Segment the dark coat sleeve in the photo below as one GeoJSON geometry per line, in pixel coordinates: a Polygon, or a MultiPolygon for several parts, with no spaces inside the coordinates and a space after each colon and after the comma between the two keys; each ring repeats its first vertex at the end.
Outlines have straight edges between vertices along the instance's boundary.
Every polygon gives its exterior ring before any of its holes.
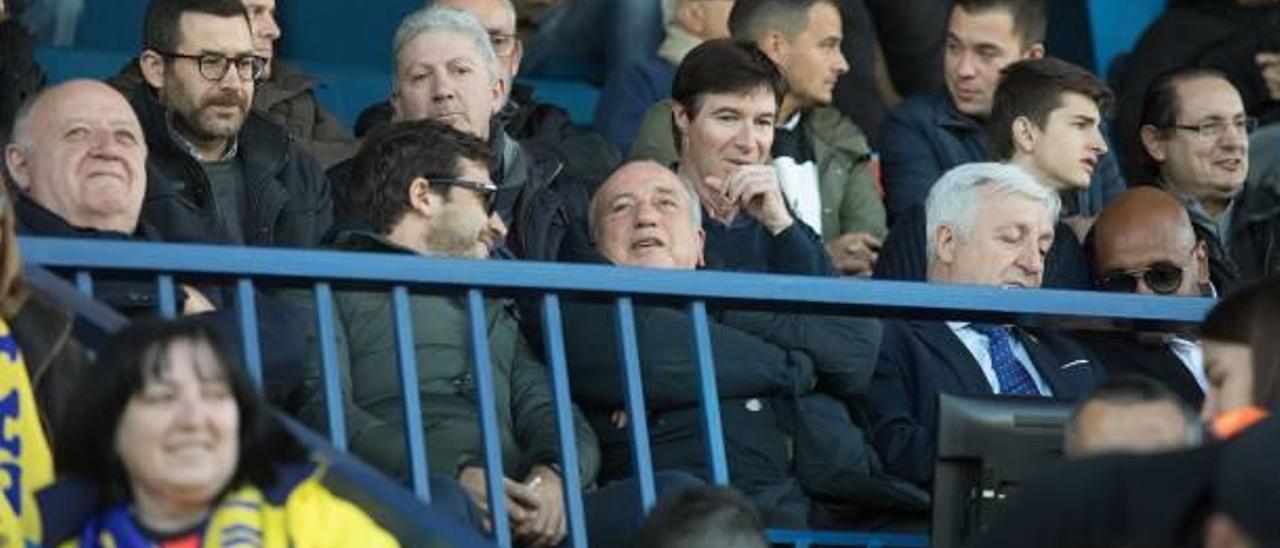
{"type": "MultiPolygon", "coordinates": [[[[804,353],[780,348],[744,331],[713,322],[709,326],[718,392],[722,399],[769,396],[806,391],[814,383],[813,361],[804,353]]],[[[635,314],[637,340],[647,404],[653,412],[699,406],[700,395],[695,353],[692,344],[692,324],[689,315],[682,311],[660,307],[636,307],[635,314]]],[[[566,349],[575,399],[586,407],[619,409],[624,403],[614,307],[605,305],[570,303],[565,314],[566,349]]]]}
{"type": "Polygon", "coordinates": [[[916,281],[923,281],[927,278],[926,247],[926,218],[923,205],[918,204],[898,215],[889,233],[884,242],[873,272],[873,278],[880,279],[916,281]]]}
{"type": "Polygon", "coordinates": [[[928,131],[937,131],[925,118],[926,112],[925,105],[908,102],[893,111],[884,123],[879,136],[881,166],[886,205],[891,215],[897,216],[917,205],[923,204],[931,187],[946,169],[939,163],[928,135],[928,131]]]}
{"type": "Polygon", "coordinates": [[[870,389],[865,400],[865,406],[871,426],[871,438],[887,472],[894,476],[923,485],[931,482],[933,467],[934,445],[932,430],[922,423],[922,418],[916,416],[915,403],[920,394],[919,378],[911,354],[908,328],[902,323],[887,323],[870,389]]]}
{"type": "Polygon", "coordinates": [[[783,314],[768,312],[729,311],[719,315],[720,323],[754,335],[769,343],[790,351],[804,352],[813,360],[817,377],[817,390],[844,399],[864,394],[868,389],[874,369],[881,338],[881,326],[879,321],[871,319],[816,315],[783,314]]]}
{"type": "Polygon", "coordinates": [[[791,226],[774,236],[773,256],[771,258],[770,272],[777,274],[814,275],[821,276],[837,276],[838,274],[819,235],[793,215],[794,220],[791,226]]]}
{"type": "MultiPolygon", "coordinates": [[[[523,452],[523,459],[530,464],[559,463],[559,446],[554,401],[547,369],[538,359],[521,337],[512,368],[511,396],[513,432],[523,452]]],[[[572,414],[579,467],[582,484],[587,485],[594,481],[600,465],[600,453],[598,439],[577,406],[572,406],[572,414]]]]}

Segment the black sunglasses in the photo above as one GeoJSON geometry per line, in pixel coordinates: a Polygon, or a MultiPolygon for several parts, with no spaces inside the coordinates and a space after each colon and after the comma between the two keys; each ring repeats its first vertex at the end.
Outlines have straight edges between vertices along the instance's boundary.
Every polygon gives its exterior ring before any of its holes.
{"type": "Polygon", "coordinates": [[[494,212],[496,205],[496,197],[497,187],[491,184],[462,179],[441,177],[442,178],[426,177],[430,184],[438,184],[458,187],[468,189],[478,194],[482,201],[487,216],[491,216],[494,212]]]}
{"type": "Polygon", "coordinates": [[[1175,293],[1182,284],[1186,268],[1169,262],[1161,261],[1142,269],[1106,272],[1098,280],[1099,285],[1107,291],[1131,293],[1136,291],[1139,278],[1156,294],[1165,295],[1175,293]]]}

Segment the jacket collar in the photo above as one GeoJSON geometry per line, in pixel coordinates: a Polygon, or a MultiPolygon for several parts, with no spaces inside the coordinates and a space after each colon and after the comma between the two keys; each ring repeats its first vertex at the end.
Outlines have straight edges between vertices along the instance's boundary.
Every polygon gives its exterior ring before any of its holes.
{"type": "Polygon", "coordinates": [[[975,119],[959,111],[955,106],[948,92],[945,88],[931,92],[931,98],[934,108],[934,120],[937,125],[969,131],[981,132],[982,128],[980,123],[975,119]]]}
{"type": "Polygon", "coordinates": [[[308,92],[319,85],[319,81],[312,77],[302,72],[292,65],[277,57],[272,60],[272,73],[271,78],[256,86],[253,103],[257,107],[264,110],[268,110],[273,106],[308,92]]]}

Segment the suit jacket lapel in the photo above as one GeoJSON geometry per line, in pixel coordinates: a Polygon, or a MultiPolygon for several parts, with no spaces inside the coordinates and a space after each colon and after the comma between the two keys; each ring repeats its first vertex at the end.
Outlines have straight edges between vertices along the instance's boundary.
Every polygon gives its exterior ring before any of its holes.
{"type": "Polygon", "coordinates": [[[1146,375],[1164,382],[1176,392],[1187,397],[1195,395],[1203,398],[1203,390],[1181,359],[1167,344],[1153,344],[1133,338],[1129,344],[1120,344],[1115,347],[1134,363],[1138,364],[1146,375]]]}
{"type": "Polygon", "coordinates": [[[975,357],[945,322],[930,321],[928,322],[912,322],[913,328],[919,337],[936,356],[936,362],[939,366],[938,375],[947,372],[953,375],[960,384],[965,394],[994,394],[975,357]]]}
{"type": "Polygon", "coordinates": [[[1034,333],[1025,329],[1015,328],[1014,332],[1026,351],[1036,369],[1052,393],[1053,397],[1063,397],[1070,398],[1078,395],[1076,387],[1066,379],[1065,374],[1062,368],[1067,363],[1061,363],[1060,358],[1049,351],[1045,345],[1040,342],[1038,336],[1034,333]]]}

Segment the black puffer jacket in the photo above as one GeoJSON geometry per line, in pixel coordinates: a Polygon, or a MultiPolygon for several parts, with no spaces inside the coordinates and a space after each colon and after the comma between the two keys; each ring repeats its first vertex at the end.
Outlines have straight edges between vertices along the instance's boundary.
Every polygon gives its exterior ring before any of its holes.
{"type": "MultiPolygon", "coordinates": [[[[318,244],[333,223],[333,208],[330,183],[316,160],[300,148],[284,130],[255,113],[249,113],[239,134],[239,156],[244,166],[248,210],[241,219],[245,245],[311,247],[318,244]]],[[[148,185],[141,218],[154,227],[165,241],[231,242],[232,238],[208,212],[212,210],[213,193],[210,181],[197,161],[172,138],[164,110],[150,90],[134,94],[132,103],[146,134],[149,150],[147,165],[148,185]]]]}

